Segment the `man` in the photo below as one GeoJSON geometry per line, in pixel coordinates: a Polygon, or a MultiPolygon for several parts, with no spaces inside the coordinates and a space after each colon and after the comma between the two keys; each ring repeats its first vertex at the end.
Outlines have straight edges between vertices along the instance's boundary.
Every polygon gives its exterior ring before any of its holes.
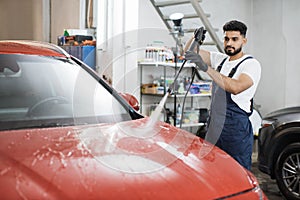
{"type": "Polygon", "coordinates": [[[211,52],[200,49],[199,54],[192,51],[187,51],[185,55],[185,60],[190,60],[197,65],[198,69],[207,73],[213,81],[212,97],[210,113],[210,117],[208,123],[207,140],[215,144],[229,154],[243,166],[250,170],[252,161],[253,132],[251,123],[249,119],[253,109],[253,98],[261,76],[261,67],[259,62],[251,56],[245,54],[242,50],[243,46],[247,43],[246,34],[247,28],[245,24],[238,21],[234,20],[228,22],[223,26],[224,36],[224,50],[226,54],[218,52],[211,52]]]}

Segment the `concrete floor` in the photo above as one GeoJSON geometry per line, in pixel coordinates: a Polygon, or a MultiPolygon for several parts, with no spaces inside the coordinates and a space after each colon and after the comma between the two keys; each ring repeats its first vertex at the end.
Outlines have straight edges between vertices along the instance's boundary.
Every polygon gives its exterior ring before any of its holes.
{"type": "Polygon", "coordinates": [[[277,186],[276,181],[271,179],[268,175],[263,173],[259,171],[257,161],[257,142],[255,139],[255,144],[253,149],[252,160],[252,168],[251,170],[258,180],[261,187],[265,194],[269,199],[270,200],[286,200],[281,194],[277,186]]]}

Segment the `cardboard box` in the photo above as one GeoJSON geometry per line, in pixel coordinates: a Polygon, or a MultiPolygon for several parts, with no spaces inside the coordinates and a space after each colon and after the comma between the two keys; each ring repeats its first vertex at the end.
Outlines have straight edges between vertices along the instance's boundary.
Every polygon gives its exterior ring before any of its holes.
{"type": "Polygon", "coordinates": [[[157,86],[158,88],[157,84],[152,84],[152,83],[150,84],[144,84],[141,86],[141,90],[143,94],[156,94],[157,92],[157,86]]]}

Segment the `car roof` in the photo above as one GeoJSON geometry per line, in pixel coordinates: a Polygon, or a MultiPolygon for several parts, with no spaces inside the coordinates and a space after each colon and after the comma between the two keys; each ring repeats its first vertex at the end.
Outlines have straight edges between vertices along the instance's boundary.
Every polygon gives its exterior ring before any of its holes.
{"type": "Polygon", "coordinates": [[[49,43],[39,41],[13,40],[3,40],[1,41],[0,42],[0,54],[19,54],[36,55],[47,56],[66,57],[70,57],[70,55],[65,51],[61,48],[56,45],[49,43]]]}

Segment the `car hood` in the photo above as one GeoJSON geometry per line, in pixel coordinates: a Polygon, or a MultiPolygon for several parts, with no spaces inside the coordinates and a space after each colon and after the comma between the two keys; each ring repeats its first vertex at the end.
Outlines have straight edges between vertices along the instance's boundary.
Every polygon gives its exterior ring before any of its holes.
{"type": "Polygon", "coordinates": [[[239,165],[228,155],[219,149],[207,143],[203,143],[201,139],[185,131],[161,122],[154,123],[149,126],[149,118],[115,124],[36,129],[11,131],[0,131],[0,188],[1,196],[5,199],[14,199],[18,198],[29,199],[200,199],[213,199],[245,191],[251,189],[253,185],[246,170],[239,165]]]}

